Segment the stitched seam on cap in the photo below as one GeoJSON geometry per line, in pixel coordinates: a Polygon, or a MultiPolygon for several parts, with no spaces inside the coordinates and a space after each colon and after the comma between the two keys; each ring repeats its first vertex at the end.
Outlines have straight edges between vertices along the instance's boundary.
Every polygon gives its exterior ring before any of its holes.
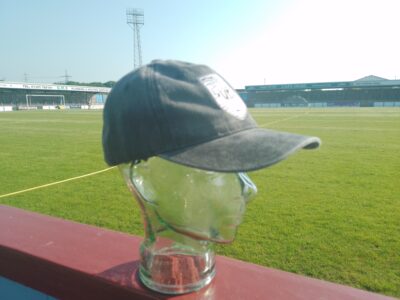
{"type": "MultiPolygon", "coordinates": [[[[174,140],[173,135],[171,132],[171,125],[170,120],[167,116],[167,114],[165,110],[165,106],[160,104],[160,117],[162,118],[162,122],[159,123],[162,124],[167,124],[161,127],[163,131],[159,131],[167,134],[167,140],[174,145],[176,145],[177,144],[175,138],[174,140]]],[[[161,99],[160,94],[163,93],[164,95],[168,95],[165,90],[163,86],[160,82],[160,80],[155,80],[155,82],[154,82],[157,87],[159,103],[161,99]]],[[[155,76],[161,77],[159,74],[158,70],[159,68],[157,67],[154,69],[158,72],[155,72],[155,76]]],[[[163,151],[165,150],[163,149],[159,149],[163,151]]],[[[168,148],[170,147],[166,147],[164,148],[168,148]]],[[[170,150],[166,150],[164,151],[168,151],[170,150]]]]}
{"type": "MultiPolygon", "coordinates": [[[[159,117],[156,108],[155,110],[155,105],[154,101],[159,97],[159,93],[155,78],[155,64],[153,64],[154,67],[147,70],[146,69],[147,75],[147,87],[150,92],[149,95],[150,96],[148,100],[149,104],[150,107],[152,111],[152,115],[156,121],[154,125],[157,127],[157,131],[161,134],[162,133],[161,129],[161,125],[159,121],[159,117]]],[[[160,149],[161,144],[157,144],[157,149],[153,149],[153,145],[151,143],[151,147],[149,147],[152,153],[147,156],[150,157],[157,154],[160,150],[164,150],[165,149],[160,149]]]]}

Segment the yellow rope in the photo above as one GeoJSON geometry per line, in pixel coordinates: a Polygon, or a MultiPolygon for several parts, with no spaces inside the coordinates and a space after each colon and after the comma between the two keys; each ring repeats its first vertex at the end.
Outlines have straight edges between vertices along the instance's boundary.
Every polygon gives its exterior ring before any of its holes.
{"type": "Polygon", "coordinates": [[[2,195],[0,195],[0,198],[2,198],[18,194],[43,188],[58,184],[70,181],[79,179],[90,176],[95,175],[100,173],[105,172],[114,168],[116,167],[114,166],[115,167],[110,167],[105,169],[94,172],[79,176],[70,178],[63,180],[46,184],[18,191],[2,195]]]}

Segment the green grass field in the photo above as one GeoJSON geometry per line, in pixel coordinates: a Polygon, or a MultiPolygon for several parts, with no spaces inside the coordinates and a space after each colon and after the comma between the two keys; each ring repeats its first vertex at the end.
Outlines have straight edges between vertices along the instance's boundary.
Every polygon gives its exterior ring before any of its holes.
{"type": "MultiPolygon", "coordinates": [[[[319,136],[324,144],[316,151],[301,151],[287,160],[270,168],[249,174],[260,190],[256,199],[249,204],[243,223],[233,244],[217,247],[217,253],[258,264],[344,284],[371,291],[400,297],[400,109],[390,108],[342,108],[338,109],[259,109],[250,111],[260,126],[303,134],[319,136]]],[[[104,169],[101,141],[102,113],[97,111],[72,111],[39,111],[0,113],[0,203],[76,221],[139,235],[143,234],[139,209],[127,190],[117,169],[112,170],[93,176],[6,197],[2,195],[104,169]]]]}

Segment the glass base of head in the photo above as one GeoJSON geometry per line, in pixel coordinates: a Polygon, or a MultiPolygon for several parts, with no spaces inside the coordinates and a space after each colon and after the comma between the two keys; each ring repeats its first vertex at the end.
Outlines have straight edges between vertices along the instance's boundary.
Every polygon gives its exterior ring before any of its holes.
{"type": "Polygon", "coordinates": [[[142,266],[140,266],[139,273],[139,277],[141,281],[145,286],[154,291],[165,294],[183,294],[197,291],[211,283],[215,275],[215,265],[205,273],[200,271],[199,267],[192,257],[186,256],[181,257],[175,257],[171,259],[172,268],[169,268],[158,274],[151,274],[142,266]],[[181,265],[184,260],[187,265],[184,267],[179,267],[174,265],[181,265]]]}

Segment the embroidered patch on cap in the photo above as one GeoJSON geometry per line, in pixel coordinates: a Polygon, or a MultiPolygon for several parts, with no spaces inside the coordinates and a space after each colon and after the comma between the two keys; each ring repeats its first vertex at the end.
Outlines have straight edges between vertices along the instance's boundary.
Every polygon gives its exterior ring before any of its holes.
{"type": "Polygon", "coordinates": [[[231,88],[225,80],[216,74],[211,74],[199,78],[200,82],[207,88],[219,106],[226,112],[240,120],[244,120],[246,116],[247,112],[247,108],[245,104],[236,91],[231,88]]]}

